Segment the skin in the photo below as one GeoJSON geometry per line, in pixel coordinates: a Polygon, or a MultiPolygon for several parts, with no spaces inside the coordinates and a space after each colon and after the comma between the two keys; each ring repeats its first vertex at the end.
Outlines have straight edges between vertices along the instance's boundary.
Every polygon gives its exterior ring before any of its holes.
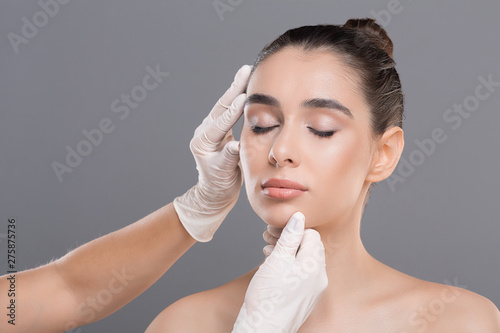
{"type": "MultiPolygon", "coordinates": [[[[491,333],[500,331],[500,313],[494,304],[484,297],[464,289],[417,279],[397,271],[376,260],[365,249],[360,237],[360,225],[368,188],[371,183],[384,180],[392,173],[398,162],[404,146],[403,130],[394,126],[380,136],[372,138],[369,117],[369,107],[360,91],[356,72],[346,66],[338,56],[325,51],[304,51],[298,48],[288,47],[269,57],[257,67],[247,86],[247,96],[262,94],[273,97],[279,104],[246,103],[240,143],[241,164],[248,198],[255,212],[275,231],[283,227],[290,216],[297,211],[303,212],[306,218],[306,226],[319,232],[325,247],[328,287],[299,332],[458,332],[482,332],[491,333]],[[287,178],[303,184],[308,190],[294,199],[277,200],[262,194],[261,182],[269,178],[287,178]],[[352,117],[342,112],[322,107],[303,107],[302,102],[314,98],[334,99],[350,110],[352,117]],[[337,131],[330,137],[318,137],[308,127],[321,131],[337,131]],[[255,134],[251,126],[266,127],[277,126],[263,134],[255,134]]],[[[183,298],[166,308],[152,323],[146,332],[230,332],[244,299],[246,289],[256,269],[220,287],[183,298]]]]}

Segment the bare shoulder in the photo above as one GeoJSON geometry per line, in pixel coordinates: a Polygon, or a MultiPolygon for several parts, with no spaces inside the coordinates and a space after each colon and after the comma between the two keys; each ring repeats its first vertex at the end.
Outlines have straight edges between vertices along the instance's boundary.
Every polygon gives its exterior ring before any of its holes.
{"type": "Polygon", "coordinates": [[[445,318],[447,326],[456,325],[456,329],[455,332],[469,332],[500,333],[500,312],[494,303],[485,297],[471,291],[457,287],[451,286],[447,286],[457,295],[456,302],[451,302],[445,318]]]}
{"type": "Polygon", "coordinates": [[[387,315],[394,316],[399,319],[389,320],[392,324],[383,327],[380,331],[395,331],[403,333],[424,332],[432,333],[436,332],[473,333],[500,333],[500,313],[495,304],[485,297],[461,287],[457,280],[443,284],[419,279],[385,266],[384,275],[379,279],[387,281],[379,289],[382,296],[373,308],[379,311],[372,311],[377,317],[371,317],[371,323],[375,323],[377,319],[387,315]]]}
{"type": "Polygon", "coordinates": [[[155,318],[147,329],[145,333],[194,332],[231,332],[239,311],[243,303],[245,293],[249,283],[257,268],[219,287],[194,294],[183,298],[175,302],[165,309],[155,318]]]}
{"type": "Polygon", "coordinates": [[[460,287],[420,280],[420,288],[423,296],[421,306],[415,312],[423,325],[431,332],[440,332],[447,331],[459,333],[479,332],[486,333],[500,333],[500,312],[493,302],[483,296],[466,289],[460,287]]]}

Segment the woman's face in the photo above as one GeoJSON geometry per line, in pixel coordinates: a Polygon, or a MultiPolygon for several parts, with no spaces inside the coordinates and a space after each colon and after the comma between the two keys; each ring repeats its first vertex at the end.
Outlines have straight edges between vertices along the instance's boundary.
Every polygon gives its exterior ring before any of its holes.
{"type": "Polygon", "coordinates": [[[254,210],[267,224],[282,228],[294,212],[301,211],[306,216],[306,227],[339,226],[361,216],[364,198],[370,183],[366,179],[370,166],[374,144],[370,134],[369,108],[359,90],[355,75],[337,56],[326,52],[313,51],[305,52],[295,47],[288,47],[271,56],[258,66],[248,84],[243,126],[240,141],[240,157],[247,195],[254,210]],[[275,183],[264,189],[262,184],[271,179],[287,179],[301,184],[304,190],[279,189],[275,187],[291,185],[275,183]]]}

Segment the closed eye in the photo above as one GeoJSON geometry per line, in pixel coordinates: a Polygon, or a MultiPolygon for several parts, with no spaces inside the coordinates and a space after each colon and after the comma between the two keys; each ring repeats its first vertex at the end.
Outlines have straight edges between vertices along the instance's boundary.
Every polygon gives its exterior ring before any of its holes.
{"type": "Polygon", "coordinates": [[[266,133],[270,131],[274,128],[279,126],[280,125],[276,125],[271,127],[266,127],[252,126],[251,128],[254,133],[258,134],[262,134],[266,133]]]}
{"type": "MultiPolygon", "coordinates": [[[[258,134],[262,134],[266,133],[279,126],[280,125],[276,125],[271,127],[266,127],[252,126],[251,129],[254,133],[258,134]]],[[[318,131],[311,127],[308,127],[313,134],[318,136],[321,137],[330,137],[336,132],[334,131],[318,131]]]]}
{"type": "Polygon", "coordinates": [[[336,132],[334,131],[318,131],[310,127],[308,127],[312,133],[320,137],[330,137],[336,132]]]}

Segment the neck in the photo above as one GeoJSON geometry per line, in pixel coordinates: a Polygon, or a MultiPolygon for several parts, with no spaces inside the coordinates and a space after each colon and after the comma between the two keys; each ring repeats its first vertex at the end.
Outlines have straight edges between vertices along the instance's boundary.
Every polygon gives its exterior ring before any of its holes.
{"type": "Polygon", "coordinates": [[[361,240],[360,233],[360,224],[363,211],[361,206],[351,212],[351,213],[335,223],[329,223],[319,227],[315,228],[320,234],[325,248],[326,266],[328,281],[328,287],[322,295],[317,307],[329,309],[343,304],[355,302],[361,302],[369,298],[373,293],[370,288],[373,282],[376,273],[381,271],[384,265],[371,256],[366,250],[361,240]]]}

